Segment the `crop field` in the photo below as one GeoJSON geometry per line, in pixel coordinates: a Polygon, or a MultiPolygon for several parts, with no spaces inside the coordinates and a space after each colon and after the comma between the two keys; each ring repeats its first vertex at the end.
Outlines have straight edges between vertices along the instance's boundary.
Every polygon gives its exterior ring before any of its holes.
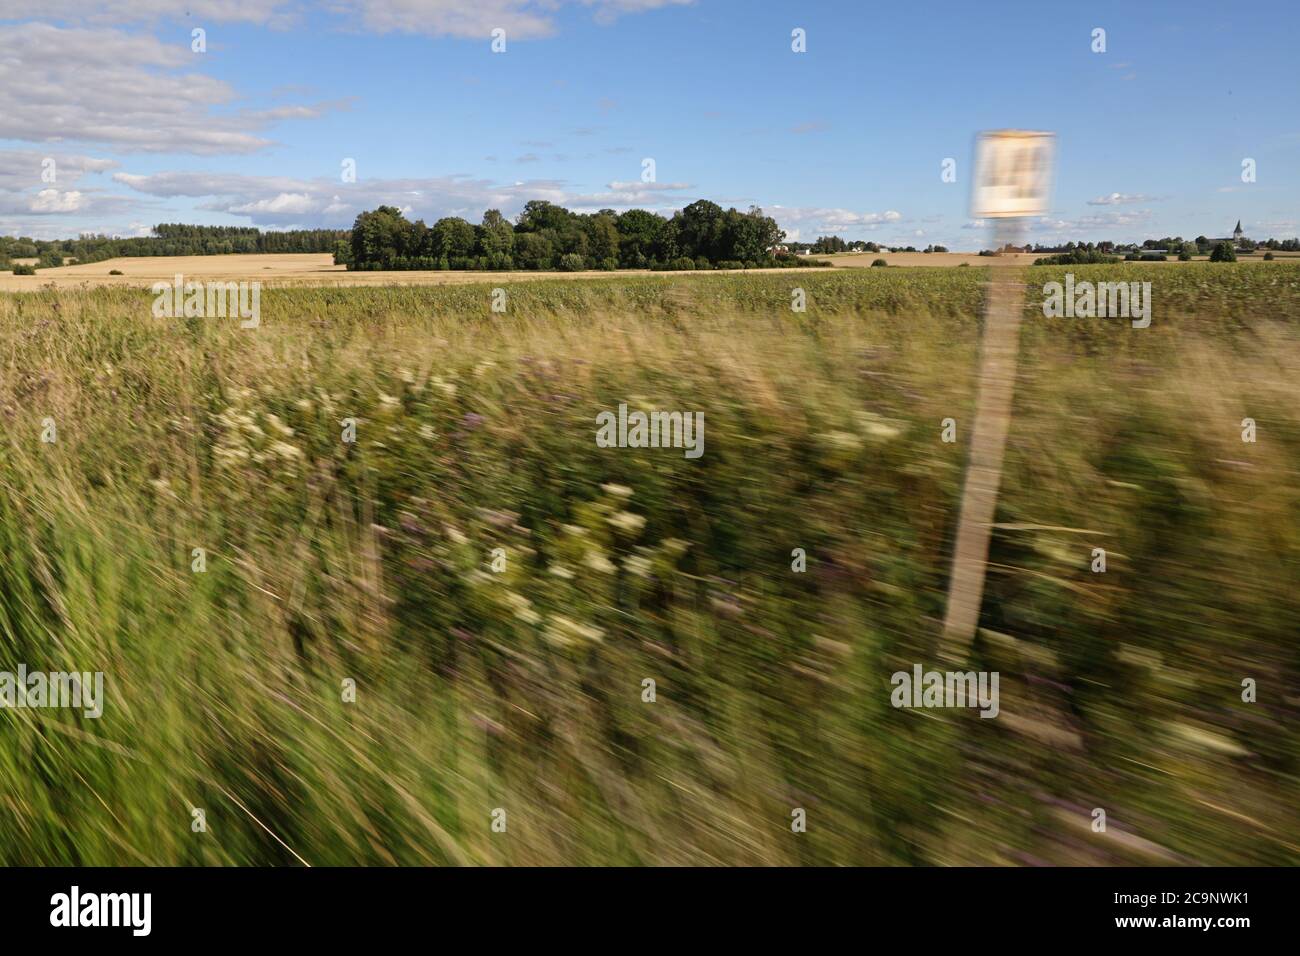
{"type": "MultiPolygon", "coordinates": [[[[39,269],[35,276],[14,276],[8,271],[0,272],[0,291],[34,291],[50,286],[63,289],[115,286],[146,289],[157,282],[172,282],[178,273],[188,281],[259,281],[266,287],[308,286],[337,287],[357,286],[503,284],[524,281],[609,279],[608,271],[582,271],[574,273],[517,271],[499,272],[450,271],[350,272],[326,253],[122,257],[98,262],[39,269]]],[[[972,253],[898,253],[881,252],[815,256],[837,268],[868,268],[877,259],[884,259],[890,267],[937,268],[961,266],[989,267],[1028,266],[1043,253],[1013,253],[989,258],[972,253]]],[[[1277,264],[1300,263],[1300,256],[1279,252],[1277,264]]],[[[746,274],[788,274],[788,269],[753,269],[746,274]]],[[[1241,258],[1242,264],[1274,265],[1257,256],[1241,258]]],[[[1188,265],[1172,259],[1163,263],[1141,263],[1145,266],[1188,265]]],[[[650,273],[630,271],[619,274],[633,280],[650,273]]],[[[15,260],[16,264],[35,264],[36,260],[15,260]]],[[[1125,263],[1122,267],[1132,270],[1136,263],[1125,263]]]]}
{"type": "MultiPolygon", "coordinates": [[[[19,276],[0,272],[0,291],[33,291],[51,285],[60,288],[80,288],[104,286],[149,287],[158,282],[172,282],[177,274],[196,281],[259,281],[266,286],[356,286],[502,284],[509,282],[609,278],[609,271],[550,272],[514,271],[494,272],[452,271],[350,272],[343,266],[334,264],[331,254],[256,254],[122,257],[98,262],[40,269],[35,276],[19,276]]],[[[756,269],[753,273],[788,272],[784,269],[756,269]]]]}
{"type": "MultiPolygon", "coordinates": [[[[891,267],[928,267],[983,266],[999,267],[1032,265],[1033,261],[1053,254],[1044,252],[1024,253],[1006,253],[995,256],[982,256],[974,252],[927,253],[919,252],[894,252],[882,251],[878,253],[864,252],[860,253],[818,254],[813,257],[841,268],[857,268],[870,267],[875,260],[882,259],[891,267]]],[[[1239,261],[1244,264],[1256,263],[1267,264],[1263,257],[1267,250],[1259,250],[1253,255],[1243,254],[1239,261]]],[[[1179,261],[1174,254],[1163,261],[1140,263],[1144,267],[1151,265],[1164,266],[1177,266],[1189,264],[1179,261]]],[[[1288,252],[1275,252],[1275,261],[1289,260],[1293,264],[1300,263],[1300,254],[1288,252]]],[[[1191,262],[1207,262],[1208,256],[1194,256],[1191,262]]],[[[1133,268],[1137,263],[1115,263],[1117,267],[1133,268]]]]}
{"type": "MultiPolygon", "coordinates": [[[[45,669],[105,673],[102,717],[67,709],[0,708],[0,864],[1293,864],[1300,859],[1300,643],[1300,267],[1287,263],[1078,266],[1075,277],[1152,282],[1152,323],[1042,317],[1042,285],[1065,269],[1029,269],[1019,377],[975,661],[1001,674],[1001,715],[891,707],[891,674],[935,658],[970,430],[986,269],[844,269],[755,274],[558,277],[510,285],[504,311],[492,311],[495,278],[439,275],[440,284],[265,289],[257,329],[226,319],[156,319],[141,280],[195,272],[195,263],[125,261],[121,285],[64,286],[116,266],[105,262],[48,271],[0,298],[0,632],[7,658],[45,669]],[[703,452],[598,445],[597,416],[620,406],[703,413],[703,452]],[[1108,831],[1093,832],[1093,808],[1106,808],[1108,831]],[[794,810],[806,811],[807,833],[790,832],[794,810]],[[1090,569],[1096,547],[1108,553],[1105,574],[1090,569]],[[1244,679],[1258,684],[1258,702],[1242,702],[1244,679]],[[807,311],[792,311],[792,287],[804,289],[807,311]]],[[[268,280],[294,278],[294,256],[262,256],[268,280]]]]}

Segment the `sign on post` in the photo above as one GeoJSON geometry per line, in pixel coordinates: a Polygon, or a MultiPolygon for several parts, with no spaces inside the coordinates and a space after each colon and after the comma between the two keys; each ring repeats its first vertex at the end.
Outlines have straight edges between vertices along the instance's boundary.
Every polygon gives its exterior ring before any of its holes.
{"type": "Polygon", "coordinates": [[[1047,213],[1055,139],[1054,133],[1014,130],[983,132],[976,141],[975,174],[972,196],[972,217],[979,219],[992,218],[996,219],[1038,216],[1047,213]]]}
{"type": "MultiPolygon", "coordinates": [[[[986,304],[978,394],[947,603],[940,655],[953,661],[963,661],[977,626],[1006,441],[1010,425],[1024,293],[1023,277],[1019,268],[994,266],[986,304]]],[[[995,251],[1018,244],[1021,218],[1047,212],[1055,136],[1045,132],[1006,130],[982,133],[977,140],[971,209],[974,218],[995,220],[995,251]]]]}

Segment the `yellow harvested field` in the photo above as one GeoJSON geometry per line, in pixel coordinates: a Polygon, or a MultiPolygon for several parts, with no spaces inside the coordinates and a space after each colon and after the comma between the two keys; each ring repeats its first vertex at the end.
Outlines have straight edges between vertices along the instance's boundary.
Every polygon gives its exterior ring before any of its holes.
{"type": "MultiPolygon", "coordinates": [[[[347,272],[345,267],[333,265],[332,254],[248,254],[178,257],[130,257],[41,270],[34,276],[17,276],[7,273],[0,274],[0,291],[37,290],[50,283],[62,288],[86,285],[116,285],[148,287],[159,281],[172,282],[178,273],[187,280],[210,281],[260,280],[265,286],[349,286],[454,284],[585,278],[603,278],[628,274],[601,271],[563,272],[347,272]],[[119,270],[123,275],[110,275],[110,270],[119,270]]],[[[688,273],[658,273],[662,275],[679,275],[688,273]]],[[[751,270],[785,272],[791,270],[751,270]]]]}
{"type": "MultiPolygon", "coordinates": [[[[976,253],[897,253],[882,252],[878,253],[850,253],[813,256],[818,259],[831,262],[835,267],[870,267],[873,261],[884,258],[889,266],[911,267],[920,266],[938,267],[967,265],[972,266],[998,266],[1029,265],[1039,258],[1053,255],[1045,252],[1025,253],[1011,253],[999,256],[980,256],[976,253]]],[[[1239,254],[1239,261],[1245,263],[1264,261],[1262,251],[1255,255],[1239,254]]],[[[1300,258],[1300,253],[1274,252],[1276,260],[1300,258]]],[[[1157,261],[1142,264],[1180,264],[1175,256],[1169,256],[1164,262],[1157,261]]],[[[1191,261],[1208,261],[1208,256],[1194,256],[1191,261]]]]}
{"type": "Polygon", "coordinates": [[[827,261],[838,267],[869,267],[876,259],[884,259],[889,266],[911,267],[920,266],[938,267],[967,265],[972,266],[989,266],[1028,265],[1043,254],[1035,253],[1016,253],[999,256],[979,256],[976,252],[964,253],[936,253],[906,252],[892,253],[883,251],[876,253],[848,253],[828,255],[815,255],[811,258],[827,261]]]}
{"type": "MultiPolygon", "coordinates": [[[[41,270],[34,276],[16,276],[7,271],[0,273],[0,291],[34,291],[48,285],[64,288],[92,285],[121,285],[147,288],[160,281],[172,282],[178,273],[187,280],[214,281],[259,280],[267,286],[353,286],[455,284],[608,277],[629,274],[598,271],[573,272],[347,272],[343,266],[334,266],[331,254],[247,254],[177,257],[129,257],[41,270]],[[111,270],[121,271],[122,275],[109,275],[111,270]]],[[[838,268],[868,268],[875,259],[882,258],[892,267],[1006,266],[1031,264],[1040,254],[1020,253],[985,258],[973,253],[867,253],[818,256],[838,268]]],[[[1243,262],[1262,261],[1262,256],[1242,257],[1243,262]]],[[[636,273],[643,275],[679,275],[688,273],[636,273]]],[[[787,272],[791,270],[767,269],[753,272],[787,272]]],[[[1279,260],[1289,255],[1278,253],[1279,260]]]]}

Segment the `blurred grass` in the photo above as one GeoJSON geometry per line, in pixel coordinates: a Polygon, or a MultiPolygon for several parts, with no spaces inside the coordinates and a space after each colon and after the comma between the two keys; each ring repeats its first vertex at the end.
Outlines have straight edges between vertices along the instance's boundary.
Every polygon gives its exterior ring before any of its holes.
{"type": "Polygon", "coordinates": [[[0,295],[0,670],[104,670],[108,701],[100,721],[65,710],[0,710],[0,864],[536,864],[1295,863],[1300,511],[1300,268],[1193,266],[1072,268],[1077,278],[1153,281],[1154,321],[1042,319],[1038,289],[1065,269],[1032,268],[1018,389],[977,657],[1002,675],[1001,718],[889,707],[889,674],[934,659],[973,399],[984,269],[900,269],[788,275],[657,277],[510,284],[508,313],[490,313],[490,286],[263,290],[261,328],[241,331],[236,320],[155,320],[148,292],[111,288],[0,295]],[[595,447],[595,415],[618,406],[705,412],[705,454],[595,447]],[[1092,807],[1107,809],[1109,833],[1090,832],[1092,807]],[[1107,574],[1089,572],[1093,547],[1108,550],[1107,574]],[[807,808],[808,833],[790,833],[793,807],[807,808]],[[939,441],[943,418],[958,420],[958,444],[939,441]],[[1259,703],[1240,701],[1244,677],[1258,680],[1259,703]],[[791,549],[807,550],[808,573],[791,573],[791,549]],[[794,285],[807,290],[808,312],[789,310],[794,285]],[[1245,416],[1259,422],[1259,442],[1240,441],[1245,416]],[[191,572],[191,550],[208,550],[208,572],[191,572]],[[358,419],[356,445],[339,440],[346,417],[358,419]],[[190,832],[193,807],[205,809],[208,833],[190,832]],[[57,444],[39,442],[45,417],[58,424],[57,444]],[[496,807],[508,811],[507,833],[489,829],[496,807]],[[357,681],[356,703],[340,701],[343,678],[357,681]],[[657,681],[657,702],[641,702],[643,678],[657,681]],[[488,568],[496,547],[508,555],[503,574],[488,568]]]}

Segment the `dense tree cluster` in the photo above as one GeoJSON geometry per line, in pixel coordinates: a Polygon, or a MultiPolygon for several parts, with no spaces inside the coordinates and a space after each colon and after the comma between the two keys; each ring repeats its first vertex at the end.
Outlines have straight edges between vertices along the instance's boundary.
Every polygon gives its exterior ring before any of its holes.
{"type": "Polygon", "coordinates": [[[876,253],[883,250],[894,253],[901,252],[909,252],[940,253],[948,251],[947,247],[940,245],[929,245],[922,251],[911,245],[905,246],[882,246],[876,243],[862,240],[847,240],[835,235],[819,237],[814,243],[793,242],[786,245],[791,252],[807,252],[815,254],[830,254],[859,252],[868,253],[876,253]]]}
{"type": "MultiPolygon", "coordinates": [[[[422,221],[409,222],[395,207],[385,206],[359,215],[351,231],[329,229],[266,231],[247,226],[216,226],[163,223],[154,227],[150,236],[125,238],[91,234],[62,241],[0,236],[0,267],[11,268],[11,260],[36,259],[41,268],[56,267],[71,259],[85,264],[119,257],[278,253],[334,253],[335,261],[354,269],[580,270],[633,268],[672,269],[744,268],[825,264],[794,253],[917,252],[914,246],[882,246],[872,242],[822,235],[814,243],[784,242],[784,232],[757,207],[743,213],[702,199],[667,217],[640,209],[579,214],[547,201],[530,201],[513,223],[496,210],[488,210],[477,226],[459,217],[440,218],[430,227],[422,221]]],[[[1070,263],[1113,261],[1119,254],[1136,260],[1168,253],[1184,260],[1213,253],[1217,242],[1200,235],[1191,241],[1178,237],[1148,239],[1139,244],[1110,241],[1027,245],[1025,251],[1057,254],[1046,261],[1070,263]]],[[[1300,252],[1300,238],[1241,241],[1236,250],[1300,252]]],[[[945,246],[933,245],[922,252],[947,252],[945,246]]]]}
{"type": "Polygon", "coordinates": [[[349,242],[339,244],[335,260],[355,270],[475,270],[706,269],[808,264],[776,248],[785,236],[775,222],[756,207],[744,213],[701,199],[668,217],[641,209],[580,214],[544,200],[534,200],[511,222],[497,210],[488,210],[477,226],[460,217],[445,217],[428,226],[421,220],[410,222],[398,209],[385,205],[357,216],[349,242]]]}
{"type": "MultiPolygon", "coordinates": [[[[1121,253],[1138,253],[1139,258],[1144,251],[1161,251],[1169,253],[1193,255],[1209,255],[1218,241],[1202,235],[1188,241],[1180,236],[1145,240],[1140,243],[1116,243],[1111,241],[1068,243],[1055,245],[1033,244],[1026,246],[1026,251],[1061,253],[1073,253],[1077,251],[1096,251],[1104,254],[1121,253]]],[[[1290,238],[1282,240],[1272,238],[1261,241],[1242,239],[1234,248],[1248,251],[1263,249],[1279,251],[1300,251],[1300,238],[1290,238]]]]}
{"type": "Polygon", "coordinates": [[[816,241],[811,243],[797,242],[790,242],[785,244],[787,249],[792,252],[800,253],[831,254],[849,252],[879,252],[883,248],[876,243],[862,240],[846,240],[838,236],[820,236],[816,241]]]}
{"type": "Polygon", "coordinates": [[[99,235],[85,235],[76,239],[47,241],[0,236],[0,262],[25,258],[38,258],[42,267],[58,265],[70,258],[82,263],[102,261],[118,257],[153,256],[186,256],[243,253],[312,253],[333,252],[339,240],[349,236],[345,230],[312,230],[262,231],[254,227],[160,224],[154,227],[150,236],[122,238],[99,235]]]}

